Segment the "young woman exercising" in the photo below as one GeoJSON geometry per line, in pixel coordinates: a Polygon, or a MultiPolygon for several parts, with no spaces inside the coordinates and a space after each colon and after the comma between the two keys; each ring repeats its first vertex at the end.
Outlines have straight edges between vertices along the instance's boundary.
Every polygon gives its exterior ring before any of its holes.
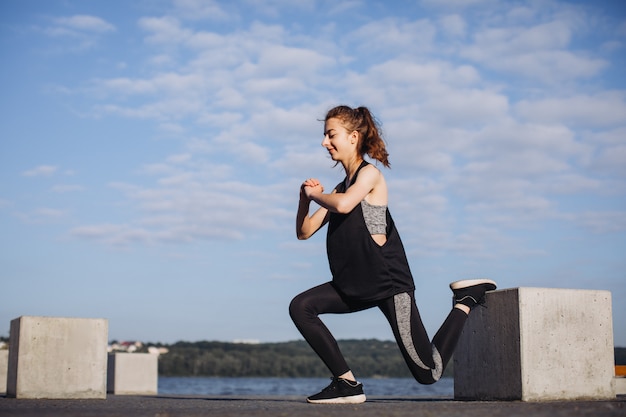
{"type": "Polygon", "coordinates": [[[419,383],[431,384],[439,380],[447,363],[451,357],[470,310],[476,305],[484,303],[485,292],[496,289],[496,282],[486,279],[476,279],[457,281],[450,284],[454,297],[454,306],[431,342],[423,325],[414,297],[414,284],[403,245],[388,208],[388,189],[382,172],[364,159],[365,154],[389,168],[388,154],[377,124],[367,107],[351,108],[345,105],[330,109],[325,118],[323,147],[327,149],[332,159],[342,165],[347,177],[329,193],[324,193],[324,188],[316,178],[306,179],[301,186],[296,228],[298,239],[307,239],[327,223],[327,253],[333,280],[301,293],[292,300],[289,308],[292,319],[305,339],[330,370],[333,376],[331,384],[320,392],[307,398],[309,403],[360,403],[366,400],[362,384],[358,382],[343,356],[334,337],[318,316],[325,313],[342,314],[378,307],[388,320],[401,352],[412,374],[419,383]],[[321,206],[314,213],[309,213],[311,200],[321,206]]]}

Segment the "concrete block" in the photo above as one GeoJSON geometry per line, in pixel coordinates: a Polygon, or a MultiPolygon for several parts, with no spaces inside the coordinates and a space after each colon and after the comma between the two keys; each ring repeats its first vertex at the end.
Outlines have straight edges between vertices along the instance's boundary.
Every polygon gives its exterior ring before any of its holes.
{"type": "Polygon", "coordinates": [[[616,395],[626,395],[626,377],[615,377],[614,379],[614,383],[616,395]]]}
{"type": "Polygon", "coordinates": [[[68,318],[22,316],[11,321],[10,330],[9,356],[7,386],[7,396],[17,398],[66,399],[106,399],[106,377],[107,355],[108,321],[103,319],[68,318]]]}
{"type": "Polygon", "coordinates": [[[147,353],[109,353],[108,357],[107,378],[107,392],[118,395],[152,395],[157,394],[158,388],[158,355],[147,353]]]}
{"type": "Polygon", "coordinates": [[[585,399],[615,399],[614,376],[614,361],[611,298],[609,291],[538,288],[514,288],[487,293],[487,308],[477,308],[473,310],[460,337],[454,357],[454,399],[473,400],[506,400],[539,401],[585,399]]]}
{"type": "Polygon", "coordinates": [[[0,351],[0,394],[6,394],[7,379],[8,361],[8,350],[4,349],[0,351]]]}

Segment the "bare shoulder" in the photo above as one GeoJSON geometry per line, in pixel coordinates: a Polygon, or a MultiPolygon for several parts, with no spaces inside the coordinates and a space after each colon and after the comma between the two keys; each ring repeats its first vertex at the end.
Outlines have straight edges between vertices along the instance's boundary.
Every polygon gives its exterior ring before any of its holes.
{"type": "Polygon", "coordinates": [[[361,169],[358,173],[355,183],[359,188],[367,188],[370,190],[375,187],[382,177],[382,174],[378,168],[371,164],[369,164],[361,169]]]}
{"type": "Polygon", "coordinates": [[[378,167],[373,164],[369,164],[364,167],[360,170],[359,176],[362,175],[366,176],[367,178],[374,179],[382,178],[383,176],[382,172],[380,171],[378,167]]]}
{"type": "Polygon", "coordinates": [[[366,198],[367,202],[374,205],[387,205],[388,201],[388,194],[386,182],[383,173],[375,165],[371,164],[363,168],[364,173],[367,181],[370,185],[370,190],[366,198]]]}

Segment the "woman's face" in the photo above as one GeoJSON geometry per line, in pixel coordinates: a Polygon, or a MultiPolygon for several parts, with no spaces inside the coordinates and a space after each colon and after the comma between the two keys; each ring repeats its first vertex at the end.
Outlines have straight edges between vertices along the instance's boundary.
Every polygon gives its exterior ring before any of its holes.
{"type": "Polygon", "coordinates": [[[356,145],[358,138],[357,131],[348,132],[341,120],[336,118],[332,118],[325,121],[324,132],[324,139],[321,145],[327,149],[332,159],[336,161],[348,160],[353,157],[353,156],[356,151],[356,145]]]}

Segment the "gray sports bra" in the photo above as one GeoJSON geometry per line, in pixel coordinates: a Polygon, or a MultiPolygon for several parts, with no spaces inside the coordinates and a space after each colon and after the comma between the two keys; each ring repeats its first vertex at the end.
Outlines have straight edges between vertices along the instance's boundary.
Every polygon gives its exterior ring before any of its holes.
{"type": "Polygon", "coordinates": [[[370,234],[386,234],[386,217],[387,205],[375,205],[369,204],[365,199],[361,201],[361,205],[364,219],[368,230],[370,234]]]}

